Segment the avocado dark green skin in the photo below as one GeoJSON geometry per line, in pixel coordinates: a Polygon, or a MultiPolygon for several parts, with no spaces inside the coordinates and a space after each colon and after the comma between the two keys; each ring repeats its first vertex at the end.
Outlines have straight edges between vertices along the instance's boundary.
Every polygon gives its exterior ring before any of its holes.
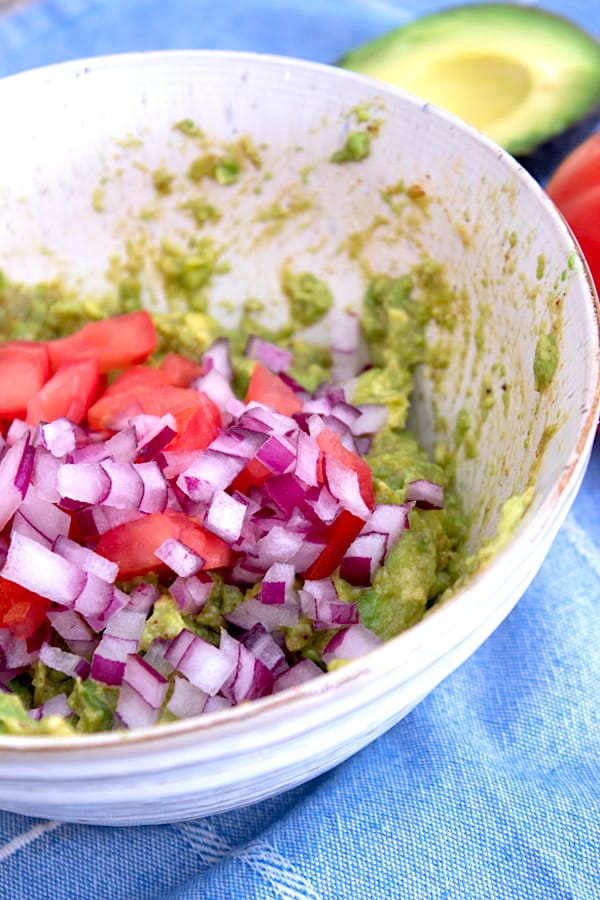
{"type": "Polygon", "coordinates": [[[548,141],[556,142],[554,153],[562,153],[596,127],[600,105],[600,42],[570,20],[539,8],[509,3],[478,4],[459,6],[421,17],[351,50],[338,61],[339,66],[382,80],[453,111],[482,130],[522,161],[529,161],[542,178],[547,173],[547,152],[539,153],[548,141]],[[443,100],[451,100],[461,111],[443,100]]]}

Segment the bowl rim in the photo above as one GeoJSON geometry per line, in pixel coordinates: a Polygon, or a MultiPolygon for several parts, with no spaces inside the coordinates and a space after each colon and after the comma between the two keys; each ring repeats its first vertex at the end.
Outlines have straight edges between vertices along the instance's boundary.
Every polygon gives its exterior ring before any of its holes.
{"type": "Polygon", "coordinates": [[[526,550],[552,510],[559,527],[575,497],[568,494],[568,488],[575,484],[575,493],[587,467],[600,412],[600,302],[588,265],[571,229],[539,183],[506,151],[475,128],[444,109],[402,89],[333,65],[289,56],[247,51],[216,49],[187,49],[183,50],[148,50],[78,58],[16,73],[0,79],[0,93],[16,82],[41,81],[95,74],[117,68],[166,63],[190,63],[212,59],[224,62],[231,59],[250,65],[267,63],[279,70],[289,68],[361,84],[383,96],[392,95],[448,122],[477,142],[485,144],[503,163],[511,174],[537,196],[577,256],[591,302],[587,307],[587,317],[594,326],[596,340],[592,341],[592,332],[587,336],[592,374],[589,386],[589,409],[579,428],[577,441],[558,481],[529,520],[526,513],[505,544],[489,562],[475,571],[467,581],[438,606],[434,606],[421,621],[362,656],[331,672],[278,693],[229,708],[189,718],[139,729],[64,735],[0,735],[0,757],[17,752],[27,756],[59,752],[67,757],[78,751],[104,750],[121,746],[156,746],[162,750],[164,744],[191,735],[201,738],[237,726],[260,721],[284,708],[291,713],[304,701],[334,694],[339,690],[396,668],[401,650],[404,664],[415,657],[417,663],[409,668],[413,677],[423,672],[477,629],[479,620],[466,630],[463,625],[483,584],[493,583],[506,567],[523,559],[526,550]]]}

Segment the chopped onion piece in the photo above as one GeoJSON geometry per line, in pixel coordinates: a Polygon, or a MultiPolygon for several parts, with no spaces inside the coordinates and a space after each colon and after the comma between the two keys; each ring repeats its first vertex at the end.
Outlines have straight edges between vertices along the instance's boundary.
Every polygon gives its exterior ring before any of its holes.
{"type": "Polygon", "coordinates": [[[224,491],[220,490],[214,493],[209,505],[204,522],[206,528],[232,545],[238,539],[242,531],[247,509],[247,504],[224,491]]]}
{"type": "Polygon", "coordinates": [[[63,534],[59,534],[54,542],[52,549],[87,573],[92,573],[105,582],[114,583],[118,573],[118,564],[109,560],[90,549],[68,538],[63,534]]]}
{"type": "Polygon", "coordinates": [[[176,538],[168,538],[155,549],[154,554],[174,572],[181,577],[188,577],[195,574],[201,570],[204,564],[205,560],[196,553],[190,548],[176,538]]]}
{"type": "Polygon", "coordinates": [[[173,691],[166,707],[168,711],[178,718],[187,718],[198,715],[204,711],[209,695],[196,686],[191,684],[187,679],[175,676],[173,680],[173,691]]]}
{"type": "Polygon", "coordinates": [[[58,470],[56,483],[59,494],[63,499],[78,501],[82,503],[98,504],[104,502],[111,490],[111,480],[99,463],[64,463],[58,470]]]}
{"type": "MultiPolygon", "coordinates": [[[[20,476],[24,466],[29,466],[29,432],[25,432],[19,439],[5,450],[0,461],[0,530],[4,528],[19,507],[27,491],[22,490],[20,476]]],[[[33,470],[33,459],[31,459],[31,468],[30,477],[33,470]]]]}
{"type": "Polygon", "coordinates": [[[327,664],[333,661],[351,659],[361,656],[381,645],[383,641],[370,630],[358,622],[336,633],[326,646],[322,654],[323,661],[327,664]]]}
{"type": "Polygon", "coordinates": [[[211,695],[216,694],[233,671],[235,663],[218,649],[201,638],[184,629],[172,642],[170,647],[165,654],[165,659],[177,669],[193,684],[211,695]]]}
{"type": "Polygon", "coordinates": [[[41,423],[39,427],[39,432],[42,445],[47,450],[55,457],[63,457],[75,450],[76,444],[76,425],[66,418],[62,417],[48,423],[41,423]]]}
{"type": "Polygon", "coordinates": [[[90,665],[88,661],[73,653],[68,652],[44,642],[39,649],[39,659],[50,668],[60,672],[71,677],[79,677],[84,679],[90,674],[90,665]]]}
{"type": "Polygon", "coordinates": [[[14,582],[63,606],[72,606],[85,588],[88,578],[85,572],[47,547],[18,533],[13,533],[11,538],[5,563],[1,573],[3,578],[14,582]]]}
{"type": "Polygon", "coordinates": [[[381,565],[386,552],[387,536],[379,532],[364,533],[364,530],[352,543],[347,550],[340,564],[340,574],[342,578],[351,584],[358,586],[367,586],[371,585],[374,575],[381,565]]]}
{"type": "Polygon", "coordinates": [[[236,640],[223,629],[221,633],[220,649],[225,657],[231,659],[233,667],[230,675],[222,686],[221,692],[235,703],[251,700],[265,695],[271,692],[274,684],[274,676],[270,669],[245,646],[236,640]]]}
{"type": "Polygon", "coordinates": [[[283,348],[256,335],[251,335],[248,339],[245,350],[245,355],[262,363],[274,373],[280,373],[288,370],[292,362],[293,356],[291,351],[283,348]]]}
{"type": "Polygon", "coordinates": [[[423,509],[439,509],[443,508],[444,502],[444,493],[443,486],[425,479],[419,479],[406,484],[406,501],[414,501],[417,506],[423,509]]]}
{"type": "Polygon", "coordinates": [[[200,612],[208,600],[214,586],[212,578],[204,572],[200,572],[190,577],[178,577],[170,586],[169,590],[182,613],[195,615],[200,612]]]}
{"type": "Polygon", "coordinates": [[[300,661],[276,678],[273,688],[273,693],[277,693],[281,691],[298,685],[322,675],[323,673],[319,666],[311,659],[305,658],[300,661]]]}

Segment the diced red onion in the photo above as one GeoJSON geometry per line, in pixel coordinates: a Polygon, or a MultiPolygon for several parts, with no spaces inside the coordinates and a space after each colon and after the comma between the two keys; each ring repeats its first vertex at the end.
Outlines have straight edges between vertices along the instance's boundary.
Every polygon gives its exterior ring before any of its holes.
{"type": "Polygon", "coordinates": [[[173,572],[182,577],[188,577],[195,574],[201,570],[204,564],[205,560],[196,553],[189,547],[177,539],[170,537],[161,543],[154,552],[158,559],[165,563],[173,572]]]}
{"type": "Polygon", "coordinates": [[[39,432],[42,445],[45,448],[55,457],[63,457],[75,450],[76,444],[76,425],[66,418],[62,417],[48,423],[41,423],[39,427],[39,432]]]}
{"type": "Polygon", "coordinates": [[[118,573],[118,565],[77,542],[70,539],[62,533],[55,538],[52,549],[79,568],[88,573],[92,573],[105,582],[114,583],[118,573]]]}
{"type": "Polygon", "coordinates": [[[172,664],[167,661],[165,657],[166,653],[171,645],[171,641],[164,638],[155,638],[151,643],[144,655],[145,661],[160,673],[166,677],[172,673],[174,668],[172,664]]]}
{"type": "Polygon", "coordinates": [[[239,537],[242,531],[247,508],[247,504],[219,489],[213,495],[207,510],[204,524],[206,528],[232,545],[239,537]]]}
{"type": "Polygon", "coordinates": [[[255,598],[251,597],[245,600],[231,611],[224,616],[227,621],[245,630],[250,630],[256,623],[260,623],[268,632],[284,627],[291,627],[298,623],[299,611],[297,604],[264,604],[255,598]]]}
{"type": "Polygon", "coordinates": [[[65,499],[97,505],[103,502],[110,493],[111,485],[110,479],[99,463],[65,463],[58,469],[56,486],[60,496],[65,499]]]}
{"type": "Polygon", "coordinates": [[[211,443],[207,452],[218,452],[227,456],[239,457],[246,461],[254,457],[257,451],[266,438],[266,435],[256,431],[246,429],[236,425],[223,430],[218,435],[211,443]]]}
{"type": "Polygon", "coordinates": [[[264,339],[256,335],[250,335],[247,342],[245,350],[245,355],[262,363],[274,373],[284,372],[291,366],[293,355],[290,351],[264,339]]]}
{"type": "Polygon", "coordinates": [[[88,661],[73,653],[61,649],[44,642],[39,649],[39,659],[50,668],[60,672],[71,677],[79,677],[83,680],[90,674],[90,665],[88,661]]]}
{"type": "Polygon", "coordinates": [[[340,576],[349,583],[358,586],[367,586],[371,585],[375,573],[382,564],[386,551],[387,535],[377,532],[363,533],[357,536],[347,550],[340,564],[340,576]]]}
{"type": "Polygon", "coordinates": [[[281,474],[287,471],[295,463],[296,455],[293,445],[280,435],[270,435],[257,451],[256,455],[256,459],[276,474],[281,474]]]}
{"type": "Polygon", "coordinates": [[[444,493],[443,486],[425,479],[419,479],[406,484],[406,490],[405,497],[407,501],[413,501],[419,508],[426,509],[439,509],[443,508],[444,502],[444,493]]]}
{"type": "Polygon", "coordinates": [[[141,612],[147,615],[159,598],[161,593],[157,586],[147,582],[141,582],[133,588],[129,594],[125,609],[137,612],[141,612]]]}
{"type": "Polygon", "coordinates": [[[137,440],[136,452],[137,458],[141,461],[147,461],[155,458],[158,453],[176,436],[177,432],[175,420],[172,414],[168,413],[162,416],[157,416],[144,414],[131,419],[131,424],[137,440]]]}
{"type": "Polygon", "coordinates": [[[68,704],[68,699],[66,693],[60,693],[50,698],[38,707],[27,711],[28,715],[35,720],[39,720],[53,716],[57,716],[66,719],[73,715],[73,711],[68,704]]]}
{"type": "Polygon", "coordinates": [[[151,667],[140,657],[132,654],[127,660],[117,703],[116,714],[119,720],[128,728],[146,727],[155,724],[160,716],[160,711],[168,690],[168,683],[167,679],[151,667]]]}
{"type": "Polygon", "coordinates": [[[104,444],[107,456],[119,463],[134,462],[137,455],[137,436],[134,427],[126,427],[110,437],[104,444]]]}
{"type": "Polygon", "coordinates": [[[357,436],[362,435],[370,435],[375,434],[383,428],[387,421],[389,414],[388,408],[384,404],[366,403],[355,407],[359,413],[359,416],[350,426],[353,435],[357,436]]]}
{"type": "Polygon", "coordinates": [[[323,661],[327,664],[333,661],[357,658],[381,645],[383,641],[370,630],[358,623],[349,626],[336,633],[326,646],[322,654],[323,661]]]}
{"type": "Polygon", "coordinates": [[[29,466],[30,458],[29,449],[29,432],[25,432],[19,439],[5,450],[0,462],[0,530],[4,528],[19,507],[24,497],[25,493],[19,485],[21,481],[20,474],[25,466],[29,466]]]}
{"type": "Polygon", "coordinates": [[[230,486],[236,477],[244,468],[247,460],[243,457],[234,456],[211,449],[207,449],[195,459],[191,466],[186,469],[177,479],[177,486],[194,501],[208,501],[216,491],[221,491],[230,486]]]}
{"type": "Polygon", "coordinates": [[[175,676],[173,680],[173,688],[171,696],[166,707],[168,711],[178,718],[188,718],[202,713],[206,705],[209,695],[196,686],[191,684],[187,679],[175,676]]]}
{"type": "Polygon", "coordinates": [[[72,606],[85,588],[87,580],[86,573],[58,554],[43,545],[16,532],[11,538],[5,563],[1,573],[3,577],[63,606],[72,606]]]}
{"type": "Polygon", "coordinates": [[[99,502],[107,506],[123,509],[139,508],[141,506],[142,496],[144,492],[144,485],[138,473],[138,467],[130,463],[118,463],[111,460],[104,460],[99,465],[109,479],[109,488],[105,495],[100,498],[99,502]]]}
{"type": "Polygon", "coordinates": [[[211,695],[216,694],[234,669],[234,662],[223,654],[220,650],[185,629],[174,639],[164,658],[177,669],[193,684],[211,695]]]}
{"type": "Polygon", "coordinates": [[[223,630],[221,634],[220,649],[221,653],[233,662],[233,670],[222,686],[221,692],[235,703],[251,700],[265,695],[271,692],[274,684],[274,676],[270,669],[247,648],[223,630]]]}
{"type": "Polygon", "coordinates": [[[271,565],[265,573],[261,586],[260,599],[262,603],[271,604],[282,604],[286,602],[290,602],[294,600],[293,592],[294,592],[295,569],[293,564],[287,563],[282,563],[276,562],[271,565]]]}
{"type": "Polygon", "coordinates": [[[164,475],[156,461],[151,461],[139,463],[134,466],[136,472],[142,482],[143,488],[141,499],[139,505],[139,510],[143,513],[163,512],[167,508],[168,502],[168,486],[164,475]]]}
{"type": "Polygon", "coordinates": [[[57,476],[62,464],[61,460],[54,457],[51,453],[40,448],[38,448],[35,458],[32,482],[37,497],[51,503],[58,503],[60,500],[60,496],[56,488],[57,476]]]}
{"type": "Polygon", "coordinates": [[[351,624],[358,622],[358,609],[355,603],[343,601],[339,597],[331,577],[317,580],[306,580],[300,595],[302,613],[313,620],[313,627],[317,630],[351,624]]]}
{"type": "Polygon", "coordinates": [[[200,572],[190,577],[179,577],[169,586],[169,591],[182,613],[195,615],[200,612],[210,597],[214,584],[212,578],[204,572],[200,572]]]}
{"type": "Polygon", "coordinates": [[[243,636],[241,640],[245,647],[251,651],[256,658],[260,659],[263,664],[277,677],[289,668],[284,651],[274,638],[272,633],[269,633],[261,624],[257,623],[248,631],[243,636]]]}
{"type": "Polygon", "coordinates": [[[37,490],[31,489],[14,515],[10,533],[18,532],[50,548],[58,536],[68,534],[71,522],[70,517],[67,513],[54,504],[42,499],[37,496],[37,490]]]}
{"type": "Polygon", "coordinates": [[[275,681],[273,688],[273,693],[277,693],[283,690],[299,685],[322,675],[323,673],[319,666],[311,659],[305,658],[300,661],[286,671],[279,675],[275,681]]]}
{"type": "Polygon", "coordinates": [[[230,380],[225,377],[218,369],[212,368],[205,374],[195,379],[192,383],[193,388],[209,397],[219,409],[223,410],[227,408],[230,403],[236,399],[230,384],[230,380]]]}
{"type": "Polygon", "coordinates": [[[231,381],[233,377],[233,367],[231,361],[229,346],[229,340],[224,337],[215,340],[208,349],[203,352],[202,359],[203,366],[207,372],[214,368],[228,381],[231,381]]]}

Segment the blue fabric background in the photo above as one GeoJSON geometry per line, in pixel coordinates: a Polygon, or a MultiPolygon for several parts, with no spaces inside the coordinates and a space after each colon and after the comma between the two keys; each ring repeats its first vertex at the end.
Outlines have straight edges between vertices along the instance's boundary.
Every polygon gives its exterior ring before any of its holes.
{"type": "MultiPolygon", "coordinates": [[[[277,898],[300,900],[399,898],[474,900],[598,900],[600,888],[600,446],[595,449],[582,490],[539,575],[512,614],[478,652],[396,727],[337,769],[300,788],[251,808],[184,824],[114,829],[47,823],[0,811],[0,900],[98,900],[277,898]]],[[[416,0],[403,4],[381,0],[278,2],[274,0],[234,0],[220,4],[203,0],[45,0],[0,19],[0,76],[55,61],[101,53],[155,48],[216,47],[274,52],[332,62],[345,50],[414,16],[441,6],[434,0],[416,0]]],[[[577,19],[600,37],[600,11],[595,0],[576,0],[567,8],[555,0],[546,6],[577,19]]]]}

